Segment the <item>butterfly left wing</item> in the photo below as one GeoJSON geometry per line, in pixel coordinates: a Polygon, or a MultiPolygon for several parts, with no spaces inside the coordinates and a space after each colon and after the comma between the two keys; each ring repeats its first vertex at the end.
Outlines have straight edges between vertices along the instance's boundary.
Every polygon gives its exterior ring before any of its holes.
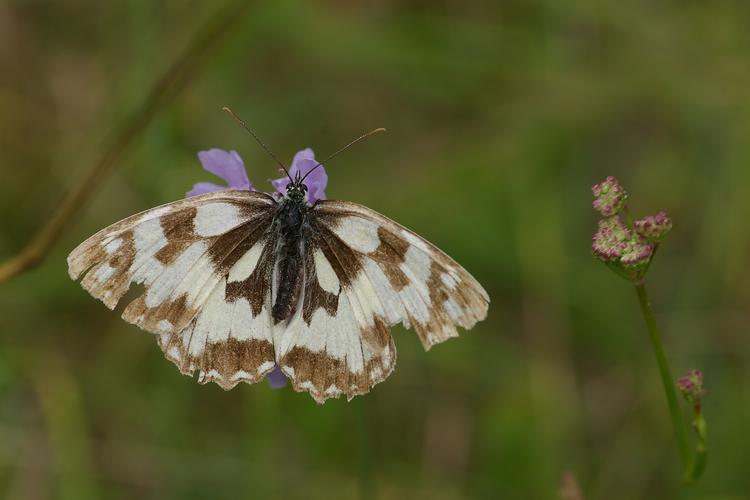
{"type": "Polygon", "coordinates": [[[268,300],[273,263],[273,244],[267,230],[270,225],[276,203],[270,196],[256,192],[228,190],[189,198],[164,205],[127,218],[104,229],[82,243],[68,256],[69,274],[74,280],[82,277],[81,285],[112,310],[134,282],[143,285],[144,291],[124,309],[123,318],[150,332],[160,335],[159,342],[166,355],[187,375],[199,369],[202,382],[214,380],[227,389],[241,380],[255,382],[274,367],[268,300]],[[262,293],[238,292],[244,290],[259,291],[262,293]],[[230,301],[227,291],[235,293],[230,301]]]}
{"type": "Polygon", "coordinates": [[[319,201],[310,211],[311,229],[305,243],[305,284],[300,308],[285,328],[276,330],[274,334],[277,362],[292,381],[295,389],[309,391],[318,402],[344,393],[349,398],[364,393],[391,373],[395,365],[396,353],[389,327],[400,322],[415,329],[425,348],[457,335],[457,325],[467,329],[486,316],[489,299],[481,285],[463,268],[439,249],[414,233],[371,209],[354,203],[339,201],[319,201]]]}

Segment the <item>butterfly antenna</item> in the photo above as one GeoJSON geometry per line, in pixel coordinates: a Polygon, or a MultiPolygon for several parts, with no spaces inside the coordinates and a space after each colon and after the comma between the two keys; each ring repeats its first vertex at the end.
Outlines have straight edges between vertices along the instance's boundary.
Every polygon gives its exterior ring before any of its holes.
{"type": "Polygon", "coordinates": [[[293,181],[288,171],[281,161],[280,161],[250,128],[247,125],[240,117],[229,108],[225,106],[221,109],[234,118],[258,143],[272,159],[273,158],[290,180],[292,183],[293,181]]]}
{"type": "Polygon", "coordinates": [[[352,141],[329,156],[325,159],[319,162],[311,169],[302,178],[300,182],[304,180],[311,172],[325,163],[336,156],[349,148],[359,141],[377,133],[384,132],[387,130],[381,127],[370,131],[360,136],[352,141]]]}

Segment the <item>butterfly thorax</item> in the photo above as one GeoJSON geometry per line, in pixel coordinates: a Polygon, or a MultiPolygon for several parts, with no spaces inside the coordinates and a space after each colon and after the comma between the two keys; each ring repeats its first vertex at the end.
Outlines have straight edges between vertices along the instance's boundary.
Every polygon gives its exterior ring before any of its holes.
{"type": "Polygon", "coordinates": [[[272,316],[275,323],[290,319],[295,312],[304,278],[303,266],[304,244],[304,234],[307,229],[307,205],[303,188],[296,184],[290,184],[286,195],[279,203],[274,216],[273,229],[278,236],[275,259],[277,268],[277,277],[278,288],[272,310],[272,316]]]}

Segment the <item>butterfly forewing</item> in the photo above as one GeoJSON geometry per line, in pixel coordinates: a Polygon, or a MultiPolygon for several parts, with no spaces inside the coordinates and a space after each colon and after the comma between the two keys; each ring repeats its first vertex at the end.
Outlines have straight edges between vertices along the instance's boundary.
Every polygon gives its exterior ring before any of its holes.
{"type": "Polygon", "coordinates": [[[318,204],[315,211],[319,214],[320,224],[329,229],[340,243],[348,246],[356,257],[356,267],[360,270],[357,279],[358,290],[372,303],[381,305],[383,317],[389,325],[401,322],[406,328],[413,327],[426,349],[457,334],[456,325],[469,329],[486,316],[489,298],[485,290],[465,269],[431,243],[388,218],[364,206],[345,201],[325,201],[318,204]]]}

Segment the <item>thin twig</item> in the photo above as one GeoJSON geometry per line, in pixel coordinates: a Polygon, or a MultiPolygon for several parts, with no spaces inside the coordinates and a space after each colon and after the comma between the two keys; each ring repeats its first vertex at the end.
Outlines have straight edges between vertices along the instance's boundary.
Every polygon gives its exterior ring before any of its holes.
{"type": "Polygon", "coordinates": [[[223,10],[199,32],[181,55],[154,85],[141,106],[131,117],[111,146],[80,180],[67,194],[46,224],[42,226],[31,240],[19,253],[0,264],[0,283],[7,281],[15,276],[40,264],[67,224],[75,214],[88,200],[95,191],[95,187],[106,177],[122,157],[136,137],[145,129],[157,112],[179,92],[191,78],[206,56],[240,19],[250,4],[248,0],[240,0],[223,10]]]}

